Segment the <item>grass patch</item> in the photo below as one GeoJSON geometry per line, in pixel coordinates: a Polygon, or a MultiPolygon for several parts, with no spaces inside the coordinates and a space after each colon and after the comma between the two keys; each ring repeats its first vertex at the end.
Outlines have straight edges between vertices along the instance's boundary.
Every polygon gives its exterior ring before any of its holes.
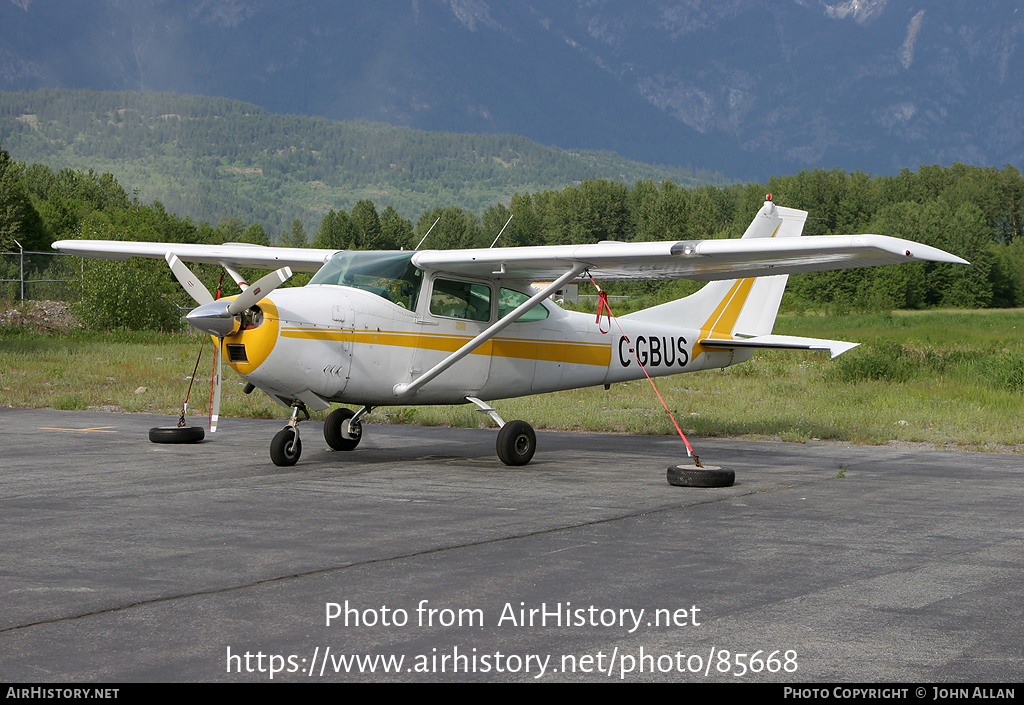
{"type": "Polygon", "coordinates": [[[88,406],[85,400],[81,395],[75,394],[64,394],[53,397],[53,408],[60,410],[87,410],[88,406]]]}
{"type": "MultiPolygon", "coordinates": [[[[832,361],[826,354],[767,351],[736,367],[657,379],[659,388],[686,432],[699,437],[753,437],[795,441],[816,439],[866,443],[913,441],[972,448],[1024,450],[1024,416],[1020,412],[1024,390],[1024,310],[1000,310],[780,316],[775,333],[854,340],[864,344],[832,361]]],[[[213,345],[197,334],[117,333],[28,334],[18,328],[0,328],[0,405],[178,414],[199,348],[205,346],[189,407],[199,417],[207,411],[213,345]]],[[[674,428],[645,380],[617,384],[607,391],[599,387],[505,400],[496,405],[504,419],[525,419],[538,428],[642,434],[674,434],[674,428]]],[[[493,423],[471,405],[444,407],[389,407],[373,410],[366,422],[474,427],[489,427],[493,423]]],[[[226,371],[221,415],[285,419],[287,412],[263,394],[243,395],[241,379],[226,371]]]]}

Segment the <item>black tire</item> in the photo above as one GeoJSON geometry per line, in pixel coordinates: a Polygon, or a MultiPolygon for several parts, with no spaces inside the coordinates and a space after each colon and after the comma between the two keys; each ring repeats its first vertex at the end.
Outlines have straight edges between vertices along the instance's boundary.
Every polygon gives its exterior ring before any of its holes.
{"type": "Polygon", "coordinates": [[[345,438],[342,434],[342,425],[345,420],[353,418],[356,414],[349,408],[338,408],[330,413],[325,421],[323,429],[325,440],[332,449],[339,451],[351,451],[357,447],[361,439],[361,424],[357,423],[351,431],[356,435],[356,439],[345,438]]]}
{"type": "Polygon", "coordinates": [[[519,466],[529,464],[536,450],[536,437],[534,429],[527,422],[518,420],[506,423],[498,432],[496,447],[498,457],[505,464],[511,466],[519,466]]]}
{"type": "Polygon", "coordinates": [[[295,466],[301,454],[301,441],[296,430],[290,427],[286,427],[275,435],[272,441],[270,450],[271,458],[275,465],[283,467],[295,466]]]}
{"type": "Polygon", "coordinates": [[[735,480],[735,472],[731,470],[724,470],[714,467],[697,468],[693,465],[677,465],[668,467],[667,474],[668,483],[675,486],[704,488],[729,487],[733,485],[735,480]]]}
{"type": "Polygon", "coordinates": [[[149,440],[154,443],[175,444],[197,443],[204,439],[205,433],[203,427],[154,427],[149,430],[149,440]]]}

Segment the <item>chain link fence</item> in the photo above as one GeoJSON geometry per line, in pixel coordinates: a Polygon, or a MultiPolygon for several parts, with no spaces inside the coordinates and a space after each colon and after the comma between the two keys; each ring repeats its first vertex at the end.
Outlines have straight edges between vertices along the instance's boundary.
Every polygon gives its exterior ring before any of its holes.
{"type": "Polygon", "coordinates": [[[84,258],[63,253],[28,251],[20,248],[15,252],[0,252],[0,302],[21,303],[27,300],[48,300],[74,302],[81,302],[83,295],[84,269],[84,258]]]}
{"type": "MultiPolygon", "coordinates": [[[[0,305],[9,307],[20,305],[27,301],[58,301],[82,304],[84,296],[85,269],[84,258],[80,256],[54,252],[40,252],[20,249],[12,252],[0,252],[0,305]]],[[[175,304],[179,314],[178,333],[193,332],[184,317],[195,306],[175,304]]]]}

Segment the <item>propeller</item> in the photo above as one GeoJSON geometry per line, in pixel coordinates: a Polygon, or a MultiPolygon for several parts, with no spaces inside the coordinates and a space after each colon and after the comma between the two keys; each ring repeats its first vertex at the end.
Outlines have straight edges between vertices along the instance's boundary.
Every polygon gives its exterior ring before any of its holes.
{"type": "Polygon", "coordinates": [[[199,305],[186,316],[186,320],[196,328],[217,338],[214,375],[211,381],[210,432],[216,432],[220,410],[224,338],[237,332],[241,325],[237,316],[257,303],[292,276],[293,272],[289,267],[283,267],[263,277],[248,287],[232,301],[217,300],[187,266],[173,252],[167,252],[165,258],[172,272],[185,290],[199,305]]]}
{"type": "Polygon", "coordinates": [[[292,270],[287,266],[269,274],[257,281],[233,300],[212,300],[199,306],[186,315],[186,320],[196,328],[215,337],[224,338],[237,332],[239,328],[239,320],[235,317],[256,304],[292,276],[292,270]]]}

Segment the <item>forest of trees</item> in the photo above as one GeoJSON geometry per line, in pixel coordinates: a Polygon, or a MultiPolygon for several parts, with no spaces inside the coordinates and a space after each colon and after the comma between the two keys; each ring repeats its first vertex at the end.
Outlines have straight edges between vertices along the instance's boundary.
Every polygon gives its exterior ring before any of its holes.
{"type": "MultiPolygon", "coordinates": [[[[950,167],[930,166],[892,176],[872,177],[839,169],[805,171],[759,184],[681,188],[671,181],[638,181],[631,187],[607,180],[585,180],[575,187],[512,195],[510,201],[489,206],[480,213],[454,206],[431,208],[411,221],[389,206],[380,211],[371,200],[361,199],[349,210],[329,210],[314,234],[297,218],[279,232],[268,232],[263,225],[229,217],[213,225],[173,215],[158,202],[145,204],[125,191],[110,174],[18,163],[0,148],[0,251],[16,251],[15,240],[27,250],[46,251],[53,240],[78,238],[186,242],[217,244],[231,241],[341,249],[412,249],[436,221],[424,249],[488,247],[512,214],[513,218],[498,246],[739,237],[769,191],[777,204],[810,211],[804,234],[875,233],[905,238],[944,249],[971,261],[972,267],[929,263],[795,275],[791,278],[784,304],[788,309],[879,309],[945,307],[1024,307],[1024,180],[1016,167],[982,168],[957,164],[950,167]]],[[[104,307],[114,312],[130,306],[123,289],[141,289],[149,310],[156,298],[177,303],[183,296],[162,262],[87,263],[85,296],[96,306],[103,296],[117,301],[104,307]]],[[[619,292],[642,297],[651,304],[696,289],[687,282],[619,284],[619,292]]],[[[173,327],[176,313],[169,307],[165,313],[133,317],[131,327],[173,327]]],[[[220,272],[200,267],[199,274],[216,286],[220,272]]],[[[36,268],[48,266],[49,258],[31,260],[36,268]]],[[[112,325],[110,320],[97,318],[94,325],[112,325]]],[[[115,318],[113,325],[130,325],[115,318]]]]}
{"type": "MultiPolygon", "coordinates": [[[[670,182],[639,181],[631,188],[616,182],[589,180],[563,190],[514,195],[508,204],[490,205],[481,215],[455,207],[429,209],[412,225],[390,210],[378,219],[370,201],[360,202],[351,214],[333,211],[325,219],[314,246],[378,249],[415,246],[433,223],[438,223],[423,247],[441,249],[489,246],[509,217],[514,216],[498,245],[507,246],[592,243],[604,240],[633,241],[675,240],[740,237],[769,191],[778,204],[810,211],[804,235],[875,233],[904,238],[944,249],[972,261],[972,267],[929,263],[806,274],[793,277],[786,292],[788,308],[887,309],[935,307],[1012,307],[1024,305],[1024,239],[1020,239],[1024,210],[1024,181],[1016,168],[978,168],[958,164],[951,167],[923,167],[894,176],[874,177],[839,169],[806,171],[790,176],[773,178],[769,183],[685,189],[670,182]]],[[[679,287],[653,282],[618,286],[619,291],[665,298],[680,293],[679,287]]]]}

